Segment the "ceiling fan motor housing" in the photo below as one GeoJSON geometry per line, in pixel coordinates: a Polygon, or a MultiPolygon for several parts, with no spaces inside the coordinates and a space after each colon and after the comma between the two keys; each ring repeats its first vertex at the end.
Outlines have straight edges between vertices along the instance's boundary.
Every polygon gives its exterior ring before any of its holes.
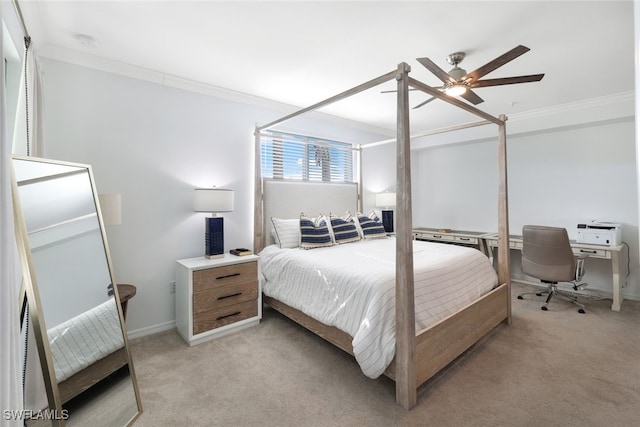
{"type": "Polygon", "coordinates": [[[467,71],[457,66],[463,61],[466,55],[465,52],[456,52],[447,56],[446,61],[454,67],[448,73],[453,79],[458,80],[467,75],[467,71]]]}
{"type": "Polygon", "coordinates": [[[467,71],[463,69],[456,66],[447,73],[454,79],[459,80],[466,75],[467,75],[467,71]]]}
{"type": "Polygon", "coordinates": [[[462,62],[466,55],[465,52],[456,52],[447,56],[446,61],[450,64],[457,68],[458,64],[462,62]]]}

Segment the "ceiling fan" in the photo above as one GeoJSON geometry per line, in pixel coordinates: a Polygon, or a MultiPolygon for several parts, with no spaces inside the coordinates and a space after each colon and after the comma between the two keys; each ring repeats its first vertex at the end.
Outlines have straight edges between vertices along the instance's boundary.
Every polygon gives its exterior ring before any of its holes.
{"type": "MultiPolygon", "coordinates": [[[[498,57],[477,69],[469,73],[458,66],[465,57],[465,52],[456,52],[448,55],[446,59],[449,64],[453,65],[453,68],[447,73],[428,58],[417,58],[418,63],[419,62],[441,80],[445,84],[438,89],[451,96],[459,96],[475,105],[483,102],[483,99],[470,89],[477,88],[531,82],[540,81],[545,75],[541,74],[491,79],[479,80],[480,78],[531,50],[527,47],[520,45],[498,57]]],[[[418,108],[437,98],[432,97],[413,108],[418,108]]]]}

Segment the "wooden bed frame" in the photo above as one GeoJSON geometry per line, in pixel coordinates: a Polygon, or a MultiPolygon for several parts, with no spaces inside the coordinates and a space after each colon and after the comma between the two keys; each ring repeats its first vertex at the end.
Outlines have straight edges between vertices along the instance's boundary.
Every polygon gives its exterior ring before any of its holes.
{"type": "Polygon", "coordinates": [[[63,381],[58,384],[61,402],[63,404],[85,391],[128,364],[126,349],[123,347],[99,360],[63,381]]]}
{"type": "MultiPolygon", "coordinates": [[[[507,317],[507,309],[504,300],[508,293],[507,286],[503,284],[477,301],[431,327],[418,332],[416,336],[416,380],[417,386],[421,385],[488,333],[507,317]]],[[[339,348],[353,356],[352,337],[344,331],[332,326],[328,326],[289,306],[280,301],[265,295],[262,300],[272,308],[339,348]]],[[[396,380],[395,358],[384,374],[392,380],[396,380]]]]}
{"type": "MultiPolygon", "coordinates": [[[[365,147],[397,141],[396,222],[396,356],[385,374],[396,382],[396,402],[406,409],[414,407],[417,401],[417,388],[501,323],[509,324],[511,320],[511,304],[510,261],[508,241],[508,218],[505,115],[494,117],[468,104],[445,95],[436,89],[409,77],[410,66],[402,62],[395,70],[306,108],[297,111],[256,129],[255,134],[255,166],[254,251],[258,254],[266,245],[263,185],[260,168],[260,146],[261,132],[307,112],[313,111],[393,79],[397,80],[397,138],[361,146],[365,147]],[[485,119],[481,121],[423,133],[416,136],[422,136],[493,123],[498,126],[498,161],[499,171],[498,194],[498,287],[468,306],[427,329],[416,331],[414,299],[410,151],[410,136],[408,94],[409,86],[485,119]]],[[[337,328],[325,325],[273,298],[265,297],[264,301],[275,309],[348,353],[353,354],[352,337],[337,328]]],[[[362,207],[362,191],[358,191],[358,208],[362,207]]]]}

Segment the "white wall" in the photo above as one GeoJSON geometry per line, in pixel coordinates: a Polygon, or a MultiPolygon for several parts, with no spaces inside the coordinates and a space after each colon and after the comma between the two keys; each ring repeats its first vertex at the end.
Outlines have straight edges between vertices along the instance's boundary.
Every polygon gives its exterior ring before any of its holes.
{"type": "MultiPolygon", "coordinates": [[[[235,210],[224,214],[226,250],[235,247],[253,247],[253,191],[254,125],[271,121],[293,110],[258,107],[51,60],[43,59],[46,119],[47,154],[49,158],[92,164],[99,193],[122,194],[122,225],[106,227],[117,282],[137,285],[137,295],[130,301],[127,319],[128,329],[136,335],[172,327],[175,319],[174,295],[170,293],[170,283],[174,278],[175,260],[203,255],[204,248],[204,214],[193,212],[193,188],[212,185],[235,189],[235,210]]],[[[316,115],[285,124],[285,129],[353,142],[371,142],[382,138],[316,115]]]]}
{"type": "Polygon", "coordinates": [[[387,191],[396,191],[396,144],[387,144],[363,149],[362,154],[363,209],[364,213],[368,213],[375,208],[375,194],[387,191]]]}
{"type": "MultiPolygon", "coordinates": [[[[630,263],[632,274],[623,293],[626,298],[640,299],[640,287],[638,283],[638,223],[634,119],[629,117],[616,120],[508,136],[508,180],[510,233],[519,235],[524,224],[540,224],[566,227],[571,237],[577,238],[576,224],[594,219],[623,223],[623,239],[630,247],[630,263]]],[[[417,150],[414,191],[414,225],[493,232],[497,231],[497,141],[483,141],[417,150]]],[[[587,263],[587,273],[585,280],[591,288],[611,292],[611,265],[608,261],[591,259],[587,263]]],[[[519,265],[519,255],[515,250],[512,254],[513,270],[517,272],[519,265]]]]}

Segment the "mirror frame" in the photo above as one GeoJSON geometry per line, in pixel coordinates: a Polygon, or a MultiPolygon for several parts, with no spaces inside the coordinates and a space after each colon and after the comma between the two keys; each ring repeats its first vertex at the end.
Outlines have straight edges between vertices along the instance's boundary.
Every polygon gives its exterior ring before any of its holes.
{"type": "Polygon", "coordinates": [[[66,418],[64,414],[50,346],[42,308],[33,259],[30,246],[28,233],[23,213],[13,160],[27,161],[80,168],[87,171],[103,244],[104,251],[117,309],[123,338],[128,367],[136,400],[137,411],[126,425],[132,425],[143,412],[139,390],[132,360],[126,326],[118,292],[103,219],[91,165],[35,157],[12,155],[10,165],[14,221],[15,238],[20,262],[22,267],[22,282],[19,294],[19,304],[22,324],[26,306],[28,305],[30,320],[33,330],[43,376],[48,403],[48,409],[52,414],[52,426],[66,426],[66,418]]]}

